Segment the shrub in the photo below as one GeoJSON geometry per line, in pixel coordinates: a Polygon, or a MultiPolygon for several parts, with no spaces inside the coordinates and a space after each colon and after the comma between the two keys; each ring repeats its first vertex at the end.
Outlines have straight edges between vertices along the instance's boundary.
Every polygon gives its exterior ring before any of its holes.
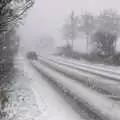
{"type": "Polygon", "coordinates": [[[94,48],[92,52],[98,55],[98,56],[106,58],[107,56],[107,58],[114,55],[115,53],[115,48],[117,39],[117,35],[111,32],[102,30],[99,30],[95,32],[92,37],[92,41],[94,44],[93,48],[94,46],[94,48]]]}

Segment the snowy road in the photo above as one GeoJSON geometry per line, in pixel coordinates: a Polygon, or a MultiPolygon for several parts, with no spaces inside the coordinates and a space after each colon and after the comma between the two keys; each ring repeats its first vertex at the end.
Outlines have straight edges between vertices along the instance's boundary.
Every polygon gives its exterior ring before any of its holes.
{"type": "MultiPolygon", "coordinates": [[[[67,91],[71,92],[70,93],[83,101],[85,101],[85,105],[87,102],[88,106],[87,107],[93,111],[103,119],[108,120],[106,119],[113,120],[119,120],[120,118],[119,114],[118,116],[120,110],[120,106],[113,101],[109,99],[101,94],[96,92],[97,91],[92,90],[85,86],[84,86],[74,79],[75,78],[69,79],[72,77],[67,75],[74,74],[74,71],[72,74],[73,68],[72,70],[68,69],[63,69],[67,67],[63,66],[65,67],[58,65],[60,64],[53,63],[49,61],[49,62],[45,60],[40,60],[42,61],[41,63],[43,64],[37,63],[39,62],[35,62],[33,63],[37,66],[38,70],[39,71],[45,74],[51,78],[54,81],[62,85],[59,86],[63,86],[61,88],[65,89],[67,88],[66,92],[67,91]],[[111,108],[111,112],[109,111],[111,108]],[[97,99],[97,103],[96,101],[97,99]]],[[[109,81],[111,85],[112,84],[113,84],[115,88],[116,83],[109,81]]],[[[107,82],[108,85],[108,79],[105,83],[107,82]]],[[[77,74],[76,76],[78,76],[77,74]]]]}
{"type": "Polygon", "coordinates": [[[44,57],[51,61],[67,66],[72,67],[70,68],[75,68],[75,69],[84,71],[88,73],[90,73],[96,75],[97,75],[111,79],[113,79],[119,81],[120,79],[120,71],[119,67],[115,67],[105,66],[105,65],[103,66],[95,65],[88,63],[78,62],[80,61],[65,58],[59,57],[49,56],[51,57],[44,57]]]}
{"type": "MultiPolygon", "coordinates": [[[[47,58],[47,63],[50,63],[51,67],[62,73],[66,75],[71,78],[75,79],[79,81],[83,84],[97,91],[98,92],[103,94],[106,95],[112,99],[116,100],[120,100],[120,74],[114,71],[111,74],[109,70],[102,71],[102,69],[100,68],[92,69],[93,75],[90,71],[91,67],[95,67],[88,64],[88,66],[87,68],[87,64],[85,64],[85,68],[79,64],[74,62],[74,64],[68,60],[60,58],[59,59],[54,57],[54,59],[52,58],[47,58]],[[97,75],[93,73],[95,72],[96,73],[96,71],[99,71],[100,74],[106,74],[106,76],[104,77],[98,74],[97,75]],[[117,76],[117,80],[115,79],[108,79],[111,77],[108,75],[114,76],[116,78],[117,76]],[[90,68],[88,67],[90,66],[90,68]],[[65,67],[62,67],[63,66],[65,67]],[[78,69],[79,68],[81,69],[78,69]],[[64,73],[63,72],[64,70],[64,73]],[[114,74],[115,73],[117,74],[114,74]]],[[[41,58],[39,59],[43,59],[45,58],[41,58]]]]}
{"type": "MultiPolygon", "coordinates": [[[[86,76],[84,72],[83,73],[72,68],[53,62],[43,59],[39,61],[30,61],[26,59],[24,57],[20,60],[21,62],[20,67],[23,71],[26,77],[28,77],[25,82],[27,87],[29,87],[30,90],[35,99],[31,98],[32,102],[32,104],[37,106],[36,110],[39,115],[34,116],[33,120],[120,120],[120,110],[119,99],[116,103],[116,100],[111,99],[111,96],[115,96],[110,94],[100,92],[93,88],[92,83],[94,82],[96,88],[100,87],[105,88],[113,93],[117,93],[117,97],[119,97],[119,87],[118,83],[112,81],[101,79],[102,80],[95,79],[95,80],[91,82],[92,79],[97,77],[93,76],[85,77],[86,76]],[[85,85],[85,84],[85,83],[90,85],[91,86],[85,85]],[[112,86],[114,88],[111,90],[112,86]],[[115,88],[116,85],[116,90],[115,88]]],[[[27,111],[33,111],[32,107],[27,111]]],[[[23,82],[22,80],[22,84],[24,84],[23,82]]],[[[29,120],[29,117],[28,119],[25,120],[29,120]]]]}
{"type": "MultiPolygon", "coordinates": [[[[65,101],[63,97],[65,96],[61,95],[56,91],[55,90],[40,74],[41,73],[35,72],[37,71],[32,68],[34,67],[31,67],[29,63],[26,61],[23,66],[24,66],[24,73],[26,73],[28,77],[32,80],[29,82],[32,82],[31,87],[32,90],[35,96],[36,102],[37,100],[37,105],[39,106],[39,110],[40,110],[45,120],[83,120],[80,116],[80,115],[75,112],[69,104],[65,101]]],[[[38,120],[41,120],[41,118],[38,118],[37,119],[38,120]]],[[[35,118],[33,119],[37,120],[35,118]]]]}

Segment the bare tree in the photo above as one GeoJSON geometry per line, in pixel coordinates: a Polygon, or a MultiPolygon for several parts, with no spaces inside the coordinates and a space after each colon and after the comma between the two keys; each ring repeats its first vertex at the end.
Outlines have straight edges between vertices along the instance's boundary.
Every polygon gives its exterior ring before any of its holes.
{"type": "Polygon", "coordinates": [[[63,35],[63,36],[67,42],[67,44],[71,46],[73,50],[74,46],[74,40],[76,39],[78,31],[78,18],[75,14],[74,12],[73,12],[69,15],[68,20],[63,26],[63,31],[62,29],[63,35]]]}
{"type": "Polygon", "coordinates": [[[80,22],[79,25],[79,32],[81,32],[85,33],[87,42],[87,53],[88,51],[89,37],[90,37],[92,33],[95,29],[95,24],[96,26],[94,16],[89,13],[84,13],[86,14],[81,15],[79,22],[80,22]]]}
{"type": "Polygon", "coordinates": [[[18,48],[19,44],[19,39],[17,35],[16,37],[16,31],[15,27],[24,16],[25,15],[27,10],[33,5],[33,0],[0,0],[0,119],[9,119],[5,117],[7,117],[7,113],[4,110],[5,105],[8,100],[8,97],[6,92],[4,92],[4,88],[1,88],[4,82],[8,82],[8,79],[10,82],[10,76],[12,71],[13,65],[14,56],[18,48]]]}
{"type": "Polygon", "coordinates": [[[32,8],[32,6],[34,2],[33,0],[0,0],[0,32],[4,32],[7,31],[15,26],[18,22],[19,21],[22,19],[26,12],[31,6],[32,8]]]}
{"type": "Polygon", "coordinates": [[[97,23],[98,29],[104,30],[105,31],[109,31],[118,35],[120,35],[120,16],[117,12],[117,11],[110,9],[106,10],[105,10],[101,13],[100,14],[97,19],[97,23]]]}
{"type": "Polygon", "coordinates": [[[10,71],[13,65],[14,52],[18,49],[17,48],[18,42],[17,44],[18,39],[16,35],[16,32],[15,27],[24,16],[29,8],[33,5],[33,0],[0,0],[0,77],[1,79],[6,77],[10,71]]]}
{"type": "Polygon", "coordinates": [[[63,25],[62,31],[63,35],[63,39],[65,39],[67,43],[67,46],[71,46],[70,41],[71,32],[70,34],[70,28],[69,23],[68,25],[67,23],[63,25]]]}

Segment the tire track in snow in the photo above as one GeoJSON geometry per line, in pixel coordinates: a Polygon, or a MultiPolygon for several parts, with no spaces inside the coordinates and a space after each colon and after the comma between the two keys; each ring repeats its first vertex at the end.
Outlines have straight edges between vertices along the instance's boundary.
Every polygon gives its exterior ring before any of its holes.
{"type": "Polygon", "coordinates": [[[59,83],[72,92],[72,94],[76,95],[77,96],[84,101],[89,108],[97,114],[101,116],[104,120],[119,120],[120,117],[118,113],[117,115],[117,111],[119,114],[119,109],[118,105],[104,97],[94,91],[91,90],[86,87],[85,87],[80,84],[79,85],[73,80],[61,75],[61,74],[56,71],[51,69],[47,66],[41,64],[37,62],[34,62],[34,63],[38,69],[39,69],[45,74],[49,76],[50,78],[59,83]],[[96,100],[99,100],[99,102],[94,101],[96,100]],[[109,111],[111,108],[111,112],[109,111]],[[84,90],[84,94],[83,92],[84,90]]]}
{"type": "Polygon", "coordinates": [[[35,97],[39,106],[40,109],[42,113],[45,117],[48,120],[83,120],[69,105],[67,102],[65,102],[63,98],[49,85],[43,80],[45,79],[42,79],[41,75],[36,73],[28,63],[26,68],[23,69],[27,69],[25,71],[29,73],[25,73],[31,78],[32,78],[31,83],[31,87],[33,87],[32,90],[34,91],[35,97]],[[44,97],[44,102],[40,100],[42,96],[43,99],[44,97]],[[42,109],[41,104],[43,103],[44,105],[42,109]],[[41,101],[42,103],[39,103],[41,101]]]}

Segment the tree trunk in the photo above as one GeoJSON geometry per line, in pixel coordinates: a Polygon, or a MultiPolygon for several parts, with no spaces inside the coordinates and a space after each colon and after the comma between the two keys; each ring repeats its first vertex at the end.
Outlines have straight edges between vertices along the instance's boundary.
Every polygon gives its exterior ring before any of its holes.
{"type": "Polygon", "coordinates": [[[66,41],[68,46],[70,45],[68,38],[66,41]]]}
{"type": "Polygon", "coordinates": [[[86,38],[87,42],[87,54],[89,54],[89,36],[87,34],[86,38]]]}
{"type": "Polygon", "coordinates": [[[72,40],[72,51],[74,48],[74,40],[72,40]]]}
{"type": "Polygon", "coordinates": [[[73,56],[74,52],[74,40],[72,38],[72,43],[71,48],[72,46],[72,52],[71,50],[72,54],[71,52],[73,58],[74,54],[73,56]]]}

